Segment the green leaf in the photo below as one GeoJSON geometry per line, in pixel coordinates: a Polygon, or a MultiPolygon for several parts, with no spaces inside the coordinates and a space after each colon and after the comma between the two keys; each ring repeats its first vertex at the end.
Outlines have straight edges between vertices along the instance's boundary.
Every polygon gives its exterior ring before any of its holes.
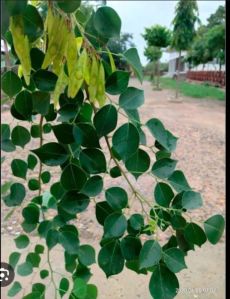
{"type": "Polygon", "coordinates": [[[32,42],[36,41],[43,33],[44,26],[43,25],[43,21],[41,17],[36,8],[32,5],[27,5],[26,9],[23,15],[24,27],[24,32],[26,36],[28,36],[29,41],[32,42]]]}
{"type": "Polygon", "coordinates": [[[31,63],[32,67],[34,70],[38,70],[42,68],[41,67],[43,63],[45,55],[40,49],[36,48],[32,48],[30,52],[31,63]]]}
{"type": "Polygon", "coordinates": [[[1,140],[5,140],[10,139],[10,126],[7,124],[1,124],[1,140]]]}
{"type": "Polygon", "coordinates": [[[156,159],[159,160],[165,158],[170,158],[171,157],[171,153],[164,150],[159,150],[161,151],[156,152],[156,159]]]}
{"type": "Polygon", "coordinates": [[[56,246],[58,244],[59,240],[59,232],[57,230],[51,229],[47,232],[46,238],[45,236],[46,240],[46,244],[50,251],[54,246],[56,246]]]}
{"type": "Polygon", "coordinates": [[[41,173],[41,179],[44,184],[50,183],[49,182],[51,178],[51,175],[49,171],[44,171],[46,172],[41,173]]]}
{"type": "Polygon", "coordinates": [[[28,182],[28,186],[30,190],[34,191],[39,190],[40,187],[40,183],[38,179],[30,179],[28,182]]]}
{"type": "Polygon", "coordinates": [[[13,144],[11,140],[2,140],[1,145],[1,150],[2,150],[6,152],[12,152],[16,150],[16,148],[14,144],[13,144]]]}
{"type": "Polygon", "coordinates": [[[148,273],[146,269],[144,269],[140,270],[139,267],[139,260],[129,260],[131,261],[126,261],[126,264],[125,264],[127,268],[137,273],[138,274],[142,274],[147,275],[147,273],[148,273]]]}
{"type": "Polygon", "coordinates": [[[104,226],[104,224],[106,217],[113,213],[114,211],[109,204],[105,201],[101,202],[100,202],[96,204],[96,216],[98,223],[104,226]]]}
{"type": "Polygon", "coordinates": [[[18,264],[17,271],[18,275],[22,276],[26,276],[30,275],[33,271],[33,267],[32,267],[31,263],[27,262],[25,262],[23,263],[19,265],[18,264]]]}
{"type": "Polygon", "coordinates": [[[9,181],[4,183],[1,185],[1,195],[5,195],[9,190],[11,185],[13,184],[11,183],[13,182],[9,181]]]}
{"type": "Polygon", "coordinates": [[[164,147],[167,151],[172,152],[176,149],[176,145],[178,138],[171,134],[169,131],[165,130],[164,126],[160,120],[153,118],[146,123],[146,125],[155,139],[164,147]]]}
{"type": "Polygon", "coordinates": [[[8,291],[7,295],[9,296],[7,297],[13,297],[17,295],[22,289],[22,287],[20,283],[16,281],[15,281],[11,287],[8,291]]]}
{"type": "Polygon", "coordinates": [[[116,108],[112,105],[107,105],[103,107],[95,114],[93,121],[95,127],[98,135],[100,137],[108,135],[111,132],[115,129],[117,125],[117,121],[118,117],[116,108]]]}
{"type": "Polygon", "coordinates": [[[119,37],[121,28],[121,20],[115,10],[110,7],[105,6],[98,8],[94,16],[93,20],[95,28],[99,34],[103,37],[108,38],[119,37]]]}
{"type": "Polygon", "coordinates": [[[92,148],[100,148],[99,140],[95,129],[91,124],[83,123],[81,124],[76,125],[78,126],[73,127],[73,133],[74,139],[76,143],[83,146],[83,147],[92,148]]]}
{"type": "Polygon", "coordinates": [[[49,71],[40,69],[33,74],[33,79],[35,84],[37,88],[38,89],[45,92],[50,92],[54,91],[57,80],[58,77],[53,73],[49,71]]]}
{"type": "Polygon", "coordinates": [[[110,276],[115,275],[123,271],[124,265],[124,258],[121,251],[120,244],[120,240],[115,240],[117,241],[112,241],[103,246],[100,251],[98,257],[98,263],[100,267],[104,272],[105,273],[107,278],[110,276]]]}
{"type": "Polygon", "coordinates": [[[41,280],[42,279],[44,279],[49,276],[49,271],[44,269],[45,270],[41,270],[40,273],[41,280]]]}
{"type": "Polygon", "coordinates": [[[41,260],[40,256],[37,253],[31,252],[27,255],[26,259],[26,263],[27,262],[31,263],[32,266],[36,268],[38,268],[41,260]]]}
{"type": "Polygon", "coordinates": [[[89,266],[96,262],[95,257],[95,251],[93,247],[89,245],[81,245],[79,248],[78,254],[78,258],[81,263],[85,266],[89,266]]]}
{"type": "Polygon", "coordinates": [[[63,146],[59,144],[54,142],[50,142],[50,143],[45,144],[41,147],[31,151],[35,154],[36,154],[41,161],[43,163],[47,165],[48,166],[57,166],[63,164],[68,158],[68,154],[64,147],[63,146]]]}
{"type": "Polygon", "coordinates": [[[30,142],[30,135],[29,131],[25,128],[21,126],[17,126],[13,128],[11,135],[12,141],[14,145],[17,145],[23,148],[24,148],[25,145],[30,142]]]}
{"type": "Polygon", "coordinates": [[[157,183],[156,187],[155,188],[154,193],[155,201],[161,206],[165,207],[169,207],[169,205],[174,196],[174,194],[172,190],[169,185],[168,185],[164,183],[157,183]]]}
{"type": "Polygon", "coordinates": [[[156,161],[153,165],[152,169],[152,173],[156,176],[162,179],[167,178],[174,172],[177,162],[178,161],[168,158],[161,158],[161,159],[156,161]]]}
{"type": "Polygon", "coordinates": [[[112,178],[116,178],[121,176],[121,172],[119,167],[115,166],[114,167],[110,169],[110,175],[112,178]]]}
{"type": "Polygon", "coordinates": [[[61,298],[66,294],[69,289],[69,280],[66,278],[62,278],[59,285],[59,293],[61,298]]]}
{"type": "Polygon", "coordinates": [[[59,208],[60,207],[66,212],[72,215],[74,215],[77,213],[83,212],[88,206],[89,204],[89,197],[85,195],[77,193],[76,191],[70,191],[66,193],[65,194],[59,204],[59,208]]]}
{"type": "Polygon", "coordinates": [[[97,299],[98,295],[97,287],[95,285],[89,284],[87,286],[87,297],[86,295],[85,299],[97,299]]]}
{"type": "Polygon", "coordinates": [[[23,90],[17,95],[14,103],[15,107],[15,108],[19,114],[23,116],[25,119],[30,121],[31,119],[33,107],[32,102],[32,97],[31,93],[26,90],[23,90]]]}
{"type": "Polygon", "coordinates": [[[32,100],[33,108],[33,112],[40,114],[43,116],[47,116],[48,112],[49,114],[50,104],[50,95],[48,92],[40,91],[36,91],[32,93],[32,100]]]}
{"type": "Polygon", "coordinates": [[[72,291],[75,296],[80,299],[84,299],[86,297],[87,293],[87,286],[86,282],[82,279],[80,278],[76,278],[74,282],[73,289],[73,291],[72,291]]]}
{"type": "MultiPolygon", "coordinates": [[[[4,93],[10,97],[11,98],[20,92],[22,88],[22,83],[19,77],[12,71],[7,71],[2,75],[1,82],[1,87],[4,93]]],[[[7,2],[11,2],[13,1],[9,1],[7,2]]]]}
{"type": "Polygon", "coordinates": [[[152,274],[149,285],[149,289],[151,294],[153,298],[160,299],[171,299],[175,297],[177,295],[179,287],[179,283],[177,278],[175,274],[170,271],[165,265],[161,264],[157,265],[155,265],[153,269],[152,274]]]}
{"type": "Polygon", "coordinates": [[[57,114],[54,109],[54,104],[50,104],[49,107],[49,111],[47,115],[45,115],[46,122],[47,121],[54,121],[56,119],[57,115],[57,114]]]}
{"type": "Polygon", "coordinates": [[[103,152],[98,149],[92,149],[89,148],[82,150],[80,154],[79,159],[81,166],[85,171],[91,174],[94,174],[105,173],[107,169],[106,166],[106,160],[104,155],[103,152]]]}
{"type": "Polygon", "coordinates": [[[22,298],[23,299],[36,299],[34,298],[39,299],[41,298],[41,293],[36,291],[37,292],[32,292],[22,298]]]}
{"type": "Polygon", "coordinates": [[[74,164],[68,164],[64,169],[61,175],[61,179],[60,180],[63,187],[67,190],[79,190],[83,187],[87,180],[87,177],[84,171],[79,167],[74,164]]]}
{"type": "Polygon", "coordinates": [[[38,243],[35,247],[35,253],[40,254],[44,253],[44,249],[45,249],[43,245],[39,244],[38,243]]]}
{"type": "Polygon", "coordinates": [[[225,221],[222,215],[214,215],[204,222],[204,229],[207,237],[210,243],[215,245],[215,243],[216,245],[221,238],[224,230],[225,225],[225,221]]]}
{"type": "Polygon", "coordinates": [[[40,296],[38,297],[34,297],[37,298],[45,299],[45,292],[46,286],[44,284],[40,283],[34,283],[36,284],[32,284],[32,291],[33,293],[37,293],[38,294],[39,292],[40,296]]]}
{"type": "Polygon", "coordinates": [[[131,66],[133,69],[136,76],[137,76],[141,83],[143,82],[143,75],[141,62],[139,57],[138,52],[136,48],[130,48],[123,54],[126,60],[131,66]]]}
{"type": "Polygon", "coordinates": [[[203,203],[202,197],[201,197],[200,193],[192,191],[187,191],[183,193],[182,200],[182,207],[188,210],[191,210],[196,209],[201,207],[203,203]]]}
{"type": "Polygon", "coordinates": [[[39,222],[40,208],[39,210],[38,206],[32,203],[31,203],[28,205],[22,210],[22,214],[25,220],[28,224],[35,224],[39,222]]]}
{"type": "Polygon", "coordinates": [[[42,136],[42,132],[40,126],[41,125],[33,125],[31,126],[31,130],[30,132],[32,137],[35,138],[40,138],[42,136]]]}
{"type": "Polygon", "coordinates": [[[51,124],[47,123],[45,124],[44,124],[42,129],[45,134],[49,134],[52,130],[52,128],[51,124]]]}
{"type": "Polygon", "coordinates": [[[127,261],[135,260],[139,258],[139,256],[142,246],[140,239],[137,237],[131,236],[127,236],[121,240],[121,247],[122,253],[124,257],[127,261]]]}
{"type": "Polygon", "coordinates": [[[27,169],[27,163],[22,160],[18,159],[14,159],[11,164],[11,167],[13,175],[20,178],[26,179],[27,169]]]}
{"type": "Polygon", "coordinates": [[[140,178],[138,177],[140,176],[149,169],[150,165],[150,158],[148,154],[143,150],[142,149],[138,149],[136,153],[129,158],[125,163],[125,165],[128,171],[133,174],[136,179],[140,178]]]}
{"type": "Polygon", "coordinates": [[[81,193],[82,193],[90,197],[94,197],[98,195],[102,192],[103,188],[103,180],[101,176],[96,175],[89,178],[83,187],[83,189],[81,189],[81,193]]]}
{"type": "Polygon", "coordinates": [[[36,168],[37,162],[38,162],[36,157],[33,155],[29,154],[27,159],[27,163],[28,169],[33,170],[34,170],[35,166],[36,168]]]}
{"type": "Polygon", "coordinates": [[[162,252],[161,247],[157,241],[151,240],[149,240],[145,242],[141,250],[139,258],[140,265],[140,269],[147,268],[149,268],[159,263],[160,260],[162,256],[162,252]]]}
{"type": "Polygon", "coordinates": [[[9,257],[9,263],[12,267],[12,268],[16,269],[15,268],[20,258],[21,254],[18,252],[12,252],[9,257]]]}
{"type": "Polygon", "coordinates": [[[144,91],[136,88],[134,87],[128,87],[125,92],[122,93],[119,98],[119,104],[121,108],[129,110],[132,110],[136,109],[141,106],[144,102],[144,91]]]}
{"type": "Polygon", "coordinates": [[[170,248],[173,248],[178,246],[177,239],[175,235],[173,235],[168,239],[167,244],[166,242],[162,248],[163,251],[165,251],[170,248]]]}
{"type": "Polygon", "coordinates": [[[186,240],[184,230],[176,230],[176,237],[179,248],[180,248],[186,255],[189,250],[194,250],[194,244],[190,242],[189,242],[186,240]]]}
{"type": "Polygon", "coordinates": [[[139,134],[136,128],[133,124],[129,123],[122,125],[121,127],[117,129],[112,138],[113,148],[123,160],[126,160],[136,152],[138,148],[140,139],[139,134]]]}
{"type": "Polygon", "coordinates": [[[186,225],[187,224],[185,218],[184,218],[180,215],[173,215],[171,218],[170,222],[171,222],[173,229],[183,229],[186,225]]]}
{"type": "Polygon", "coordinates": [[[21,235],[16,238],[14,240],[17,248],[20,249],[26,248],[29,244],[30,241],[29,240],[28,236],[24,235],[21,235]]]}
{"type": "Polygon", "coordinates": [[[26,193],[25,187],[21,184],[19,183],[15,183],[11,185],[10,190],[10,194],[5,197],[4,196],[4,201],[7,206],[10,207],[17,206],[21,204],[25,197],[26,193]]]}
{"type": "Polygon", "coordinates": [[[105,194],[106,200],[113,210],[120,210],[126,208],[128,203],[128,196],[125,190],[119,187],[111,187],[105,191],[105,194]]]}
{"type": "Polygon", "coordinates": [[[80,6],[81,4],[81,0],[70,0],[66,1],[66,0],[64,1],[58,1],[57,3],[59,7],[60,8],[66,13],[72,13],[76,11],[80,6]]]}
{"type": "Polygon", "coordinates": [[[128,232],[131,233],[133,232],[137,234],[138,233],[141,231],[144,226],[144,219],[142,215],[140,214],[134,214],[129,218],[128,223],[128,232]]]}
{"type": "Polygon", "coordinates": [[[184,252],[177,248],[169,248],[163,252],[163,258],[166,265],[169,269],[171,271],[174,273],[180,272],[183,269],[187,268],[184,258],[185,257],[184,252]]]}
{"type": "Polygon", "coordinates": [[[27,5],[27,0],[15,1],[17,0],[6,0],[4,1],[8,11],[9,11],[10,15],[13,16],[22,14],[25,10],[27,5]]]}
{"type": "Polygon", "coordinates": [[[199,246],[199,247],[206,242],[207,238],[202,228],[196,224],[194,223],[189,223],[186,227],[184,231],[184,235],[187,241],[193,244],[195,244],[199,246]]]}
{"type": "Polygon", "coordinates": [[[64,124],[60,124],[58,125],[52,126],[53,131],[59,143],[68,144],[74,143],[73,129],[73,125],[65,123],[64,124]]]}
{"type": "Polygon", "coordinates": [[[11,114],[15,119],[24,121],[27,120],[23,117],[25,116],[23,116],[19,113],[18,112],[15,107],[14,102],[11,106],[10,110],[11,114]]]}
{"type": "Polygon", "coordinates": [[[127,89],[130,75],[128,72],[122,71],[119,70],[114,72],[107,78],[106,83],[106,92],[107,92],[112,95],[117,95],[123,93],[127,89]]]}
{"type": "Polygon", "coordinates": [[[188,191],[192,189],[191,188],[188,183],[182,171],[178,170],[177,170],[173,172],[173,173],[169,178],[168,176],[168,180],[174,189],[178,192],[184,191],[188,191]]]}
{"type": "Polygon", "coordinates": [[[118,212],[116,212],[106,217],[104,224],[104,237],[107,238],[115,238],[120,237],[123,235],[127,228],[127,221],[124,215],[118,212]]]}
{"type": "Polygon", "coordinates": [[[71,255],[77,254],[78,252],[79,244],[78,233],[76,227],[72,225],[66,225],[62,227],[61,226],[59,233],[59,241],[67,252],[71,255]]]}

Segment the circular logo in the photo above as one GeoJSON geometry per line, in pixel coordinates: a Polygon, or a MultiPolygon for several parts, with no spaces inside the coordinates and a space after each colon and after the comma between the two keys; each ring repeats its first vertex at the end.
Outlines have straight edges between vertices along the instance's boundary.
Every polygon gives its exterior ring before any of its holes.
{"type": "Polygon", "coordinates": [[[14,279],[15,275],[14,270],[11,265],[7,264],[8,263],[1,262],[0,273],[0,279],[1,287],[5,287],[11,284],[14,279]]]}

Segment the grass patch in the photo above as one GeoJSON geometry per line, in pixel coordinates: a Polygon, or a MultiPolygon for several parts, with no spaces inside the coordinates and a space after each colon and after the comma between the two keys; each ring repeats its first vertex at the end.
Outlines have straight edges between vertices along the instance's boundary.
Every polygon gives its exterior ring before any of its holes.
{"type": "MultiPolygon", "coordinates": [[[[204,85],[186,82],[182,80],[179,84],[179,89],[180,93],[184,95],[190,97],[203,99],[201,98],[207,98],[219,100],[225,100],[225,92],[219,88],[211,86],[204,85]]],[[[160,84],[161,88],[168,89],[176,89],[177,84],[176,80],[169,78],[160,78],[160,84]]]]}

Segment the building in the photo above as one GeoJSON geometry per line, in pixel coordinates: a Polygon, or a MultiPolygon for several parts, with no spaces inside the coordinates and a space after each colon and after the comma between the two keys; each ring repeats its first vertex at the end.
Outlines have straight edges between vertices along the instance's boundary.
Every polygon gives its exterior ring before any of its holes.
{"type": "MultiPolygon", "coordinates": [[[[193,68],[189,69],[189,64],[184,62],[183,63],[183,58],[186,57],[187,52],[186,51],[182,51],[181,56],[180,73],[186,75],[186,74],[189,70],[194,71],[219,71],[219,65],[215,60],[211,62],[205,64],[201,64],[193,68]]],[[[168,68],[168,73],[164,76],[169,77],[175,77],[177,73],[178,68],[179,54],[177,51],[169,49],[168,49],[164,52],[169,53],[168,68]]],[[[221,66],[221,71],[225,71],[225,65],[221,66]]]]}

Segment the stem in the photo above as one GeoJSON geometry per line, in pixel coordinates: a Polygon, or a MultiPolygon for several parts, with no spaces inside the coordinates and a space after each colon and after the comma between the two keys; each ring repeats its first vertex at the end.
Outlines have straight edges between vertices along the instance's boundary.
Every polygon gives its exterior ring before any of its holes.
{"type": "Polygon", "coordinates": [[[50,259],[50,251],[48,248],[47,255],[47,261],[50,269],[51,275],[51,281],[54,287],[55,292],[55,296],[54,299],[57,299],[57,287],[55,283],[54,277],[53,275],[54,271],[53,271],[50,259]]]}
{"type": "Polygon", "coordinates": [[[112,158],[116,165],[119,169],[122,174],[126,180],[127,182],[134,194],[138,193],[137,192],[130,181],[126,174],[117,161],[112,152],[111,147],[109,143],[108,137],[106,136],[104,137],[108,148],[110,153],[111,157],[112,158]]]}
{"type": "MultiPolygon", "coordinates": [[[[41,179],[42,167],[42,163],[40,160],[39,171],[38,179],[39,183],[39,187],[38,196],[42,195],[41,194],[42,189],[41,186],[41,179]]],[[[43,143],[43,138],[42,129],[43,121],[44,117],[42,116],[41,116],[39,125],[40,135],[41,133],[40,138],[40,147],[42,147],[43,143]]]]}
{"type": "Polygon", "coordinates": [[[179,92],[179,83],[180,79],[179,81],[180,77],[180,69],[181,55],[181,49],[179,52],[178,64],[177,75],[177,81],[176,96],[176,100],[178,98],[179,92]]]}

